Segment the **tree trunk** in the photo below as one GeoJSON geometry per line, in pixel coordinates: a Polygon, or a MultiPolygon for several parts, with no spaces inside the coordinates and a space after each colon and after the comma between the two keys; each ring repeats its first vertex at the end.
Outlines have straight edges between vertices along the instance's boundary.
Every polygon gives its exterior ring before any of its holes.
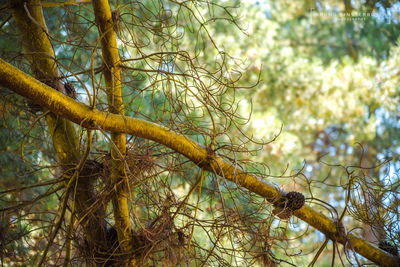
{"type": "MultiPolygon", "coordinates": [[[[11,0],[10,4],[12,8],[12,14],[21,34],[24,49],[30,64],[32,72],[38,80],[52,87],[58,91],[65,93],[63,84],[59,78],[58,68],[55,60],[55,56],[48,34],[40,1],[36,0],[25,1],[21,0],[11,0]]],[[[86,177],[80,179],[78,178],[76,194],[76,199],[71,199],[76,202],[76,211],[84,231],[85,238],[94,253],[99,250],[104,250],[104,244],[106,244],[106,233],[104,217],[104,213],[95,202],[96,199],[93,190],[92,182],[86,177]]],[[[80,159],[79,144],[72,122],[53,113],[48,113],[46,116],[47,125],[51,134],[53,143],[63,176],[64,175],[71,178],[80,159]]],[[[68,189],[64,192],[68,193],[68,189]]]]}

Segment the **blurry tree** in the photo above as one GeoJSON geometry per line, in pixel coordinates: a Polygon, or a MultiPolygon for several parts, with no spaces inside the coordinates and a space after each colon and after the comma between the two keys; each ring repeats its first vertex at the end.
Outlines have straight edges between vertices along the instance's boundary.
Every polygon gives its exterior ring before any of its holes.
{"type": "Polygon", "coordinates": [[[384,266],[398,266],[399,225],[398,220],[398,144],[399,83],[397,62],[399,58],[397,20],[383,15],[396,11],[398,4],[382,1],[362,3],[331,1],[325,5],[317,1],[292,2],[244,1],[117,1],[95,0],[58,1],[18,0],[2,3],[0,17],[0,85],[4,87],[1,92],[1,155],[0,209],[1,261],[7,266],[69,265],[76,266],[178,266],[216,265],[220,266],[287,265],[313,265],[324,250],[324,257],[319,264],[362,264],[371,261],[384,266]],[[377,16],[361,15],[362,20],[341,20],[323,13],[323,12],[377,11],[377,16]],[[328,240],[332,240],[332,248],[327,248],[328,240]],[[295,220],[293,214],[306,223],[295,220]],[[345,244],[341,250],[337,243],[345,244]]]}

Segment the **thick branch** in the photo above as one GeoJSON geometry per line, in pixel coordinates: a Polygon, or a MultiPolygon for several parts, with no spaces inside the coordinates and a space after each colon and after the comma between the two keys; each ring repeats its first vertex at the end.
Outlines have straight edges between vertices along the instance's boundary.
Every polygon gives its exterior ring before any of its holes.
{"type": "MultiPolygon", "coordinates": [[[[143,120],[102,112],[82,104],[52,89],[0,59],[0,84],[33,101],[48,108],[55,113],[85,127],[94,129],[99,128],[113,132],[121,132],[152,140],[168,147],[184,155],[200,166],[207,170],[212,171],[264,197],[270,202],[275,202],[285,193],[275,186],[256,176],[247,173],[215,155],[211,158],[206,149],[195,142],[165,127],[143,120]]],[[[356,252],[374,262],[383,266],[399,266],[398,258],[378,248],[372,244],[350,233],[346,237],[334,221],[307,205],[293,213],[300,218],[332,239],[344,244],[349,242],[356,252]]]]}
{"type": "MultiPolygon", "coordinates": [[[[124,111],[122,95],[120,65],[120,59],[117,46],[116,35],[113,28],[113,20],[108,0],[92,0],[93,8],[101,40],[102,56],[105,67],[103,72],[105,77],[106,89],[109,111],[115,114],[124,115],[124,111]]],[[[122,157],[126,157],[126,140],[125,133],[119,132],[111,132],[111,143],[111,182],[117,186],[112,198],[113,210],[116,228],[118,236],[118,240],[123,252],[128,255],[133,249],[132,244],[133,244],[130,224],[128,202],[129,190],[124,178],[126,177],[125,168],[122,157]]],[[[135,261],[131,260],[131,265],[136,265],[135,261]]]]}
{"type": "MultiPolygon", "coordinates": [[[[51,85],[59,90],[63,89],[61,83],[58,79],[58,72],[57,65],[54,59],[54,52],[47,34],[47,30],[42,9],[39,0],[23,1],[17,0],[15,1],[10,1],[12,14],[15,21],[20,31],[21,36],[24,49],[27,53],[27,57],[30,63],[30,67],[34,76],[41,81],[51,85]]],[[[77,148],[78,143],[71,123],[61,118],[59,119],[53,114],[47,114],[46,120],[53,139],[53,143],[59,159],[62,163],[72,164],[79,162],[79,154],[77,148]]]]}
{"type": "MultiPolygon", "coordinates": [[[[50,84],[59,91],[63,91],[63,86],[59,78],[58,68],[55,59],[53,48],[49,39],[40,0],[11,0],[10,4],[13,17],[19,29],[23,44],[24,49],[27,53],[27,57],[30,63],[31,70],[35,77],[45,83],[50,84]]],[[[64,173],[70,174],[72,169],[80,161],[79,142],[75,132],[73,124],[67,119],[61,118],[58,114],[48,113],[46,116],[46,121],[51,134],[54,147],[64,173]]],[[[86,181],[79,181],[76,198],[78,206],[77,210],[82,222],[85,232],[86,238],[94,243],[102,243],[101,239],[104,226],[102,224],[104,216],[98,208],[90,214],[86,211],[94,204],[94,197],[86,181]]]]}

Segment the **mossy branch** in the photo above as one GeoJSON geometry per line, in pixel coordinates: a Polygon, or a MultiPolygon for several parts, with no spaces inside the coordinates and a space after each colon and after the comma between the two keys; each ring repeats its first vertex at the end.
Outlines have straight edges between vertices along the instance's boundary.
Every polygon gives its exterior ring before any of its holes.
{"type": "MultiPolygon", "coordinates": [[[[57,114],[84,127],[92,129],[100,128],[107,131],[125,133],[155,141],[168,147],[185,156],[206,170],[214,172],[266,198],[270,203],[275,203],[286,194],[277,187],[254,175],[245,172],[241,169],[216,155],[210,160],[208,151],[202,146],[182,135],[165,127],[139,119],[103,112],[89,107],[49,87],[0,59],[0,85],[6,87],[57,114]]],[[[374,245],[350,233],[345,236],[336,222],[305,204],[300,210],[294,211],[294,215],[306,222],[323,233],[329,238],[343,244],[350,244],[355,251],[366,258],[382,266],[399,266],[398,258],[380,249],[374,245]]]]}

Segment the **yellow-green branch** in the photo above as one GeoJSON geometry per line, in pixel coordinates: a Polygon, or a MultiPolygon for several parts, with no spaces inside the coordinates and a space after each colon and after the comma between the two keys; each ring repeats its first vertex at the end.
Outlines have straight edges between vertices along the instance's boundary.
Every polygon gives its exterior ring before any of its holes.
{"type": "MultiPolygon", "coordinates": [[[[94,0],[92,1],[97,27],[98,27],[101,45],[103,62],[105,66],[103,73],[104,73],[109,111],[115,114],[124,115],[124,111],[122,95],[120,65],[120,59],[117,45],[116,34],[113,28],[114,24],[108,0],[94,0]]],[[[129,189],[125,180],[125,168],[123,160],[126,155],[126,140],[125,133],[121,132],[112,132],[111,135],[111,182],[117,186],[112,197],[113,212],[119,243],[124,254],[132,253],[133,247],[128,205],[129,189]]],[[[136,265],[135,259],[131,259],[129,264],[136,265]]]]}
{"type": "MultiPolygon", "coordinates": [[[[62,90],[63,86],[59,78],[58,68],[55,59],[55,55],[49,38],[40,0],[9,0],[10,5],[13,17],[19,29],[22,40],[23,46],[28,58],[32,72],[37,79],[52,83],[57,89],[62,90]]],[[[70,120],[65,119],[54,113],[47,113],[46,120],[57,156],[65,173],[78,164],[80,158],[79,147],[79,142],[74,129],[73,125],[70,120]]],[[[95,223],[86,216],[87,212],[87,208],[93,204],[93,197],[87,187],[87,183],[82,182],[77,195],[78,212],[80,216],[85,218],[83,225],[88,239],[93,241],[99,239],[102,230],[102,225],[95,223]]],[[[102,220],[101,216],[96,216],[92,215],[94,219],[102,220]]],[[[48,89],[55,91],[52,87],[45,87],[48,89]]],[[[101,214],[97,210],[96,215],[101,214]]]]}
{"type": "MultiPolygon", "coordinates": [[[[0,85],[6,87],[38,104],[42,105],[55,113],[84,127],[93,129],[100,128],[107,131],[125,133],[155,141],[168,147],[184,155],[198,165],[209,171],[213,171],[259,195],[265,197],[268,201],[273,202],[280,198],[283,192],[275,186],[256,176],[249,174],[232,164],[215,155],[212,160],[204,147],[182,135],[162,126],[139,119],[93,110],[87,106],[78,102],[47,86],[0,59],[0,85]]],[[[359,238],[350,232],[344,237],[343,233],[334,221],[316,210],[305,204],[300,210],[295,211],[294,215],[306,222],[323,233],[329,238],[344,244],[349,248],[348,241],[355,251],[366,258],[382,266],[399,266],[398,258],[359,238]]]]}

